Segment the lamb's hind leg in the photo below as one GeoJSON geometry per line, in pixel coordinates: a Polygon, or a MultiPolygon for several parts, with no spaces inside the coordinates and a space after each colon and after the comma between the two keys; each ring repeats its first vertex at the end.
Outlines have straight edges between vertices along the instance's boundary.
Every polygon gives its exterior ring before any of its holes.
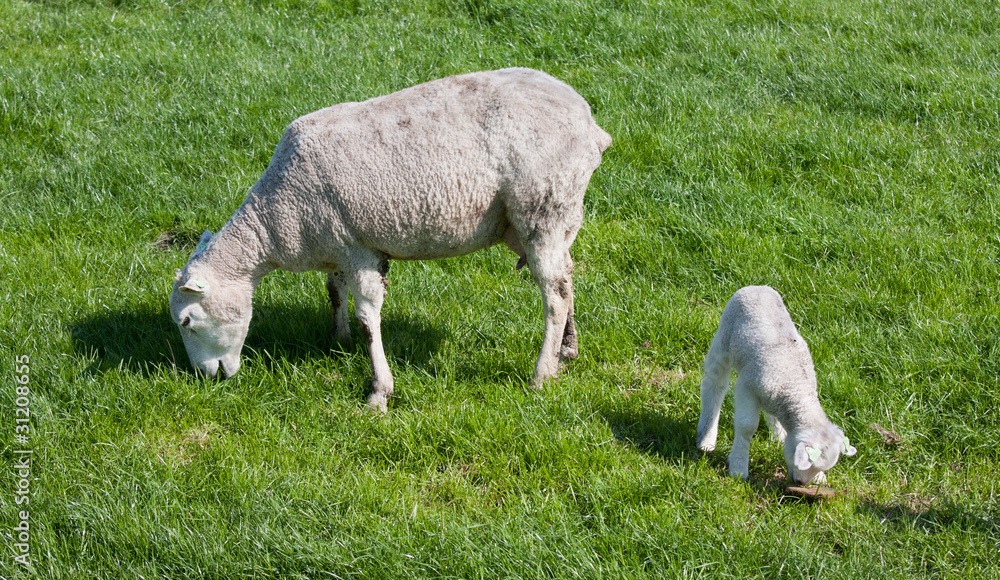
{"type": "Polygon", "coordinates": [[[704,375],[701,387],[701,411],[697,431],[697,447],[704,451],[711,451],[715,449],[718,434],[719,416],[724,399],[728,391],[731,373],[731,364],[728,353],[723,345],[723,337],[717,334],[712,342],[704,363],[704,375]]]}
{"type": "Polygon", "coordinates": [[[343,345],[348,343],[350,339],[350,333],[348,309],[348,288],[345,275],[341,272],[329,272],[327,276],[326,287],[332,308],[333,326],[332,336],[335,343],[343,345]]]}
{"type": "Polygon", "coordinates": [[[387,411],[387,402],[393,391],[393,379],[387,361],[382,342],[380,326],[380,312],[387,289],[385,274],[387,261],[372,259],[363,264],[357,264],[361,267],[347,276],[347,282],[355,298],[356,314],[361,332],[369,348],[373,376],[371,392],[368,397],[368,404],[371,409],[383,413],[387,411]]]}
{"type": "Polygon", "coordinates": [[[772,440],[784,443],[787,433],[784,427],[776,417],[766,412],[764,414],[766,423],[769,425],[772,440]]]}

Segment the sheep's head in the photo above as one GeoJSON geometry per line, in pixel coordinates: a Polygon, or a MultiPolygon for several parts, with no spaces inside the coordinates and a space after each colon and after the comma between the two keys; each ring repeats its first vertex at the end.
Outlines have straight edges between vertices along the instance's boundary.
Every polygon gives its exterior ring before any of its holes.
{"type": "Polygon", "coordinates": [[[790,476],[800,485],[805,485],[812,481],[819,473],[827,471],[835,465],[841,455],[854,456],[858,451],[852,446],[842,430],[830,423],[826,428],[807,430],[787,438],[785,442],[784,452],[790,476]]]}
{"type": "Polygon", "coordinates": [[[252,311],[252,288],[236,284],[223,282],[207,268],[201,265],[199,258],[211,239],[211,232],[205,231],[198,246],[185,268],[177,273],[170,299],[170,316],[179,329],[192,365],[196,371],[214,377],[221,368],[226,377],[234,376],[240,365],[240,354],[248,329],[252,311]]]}

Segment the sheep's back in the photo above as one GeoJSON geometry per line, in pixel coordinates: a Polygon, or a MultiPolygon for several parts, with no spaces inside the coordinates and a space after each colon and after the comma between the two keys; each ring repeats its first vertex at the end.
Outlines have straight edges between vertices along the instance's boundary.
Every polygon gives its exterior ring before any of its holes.
{"type": "Polygon", "coordinates": [[[310,234],[298,236],[313,243],[358,243],[396,258],[423,259],[461,255],[499,242],[514,213],[527,214],[541,203],[582,208],[582,189],[564,188],[577,199],[546,199],[565,184],[589,179],[610,139],[594,122],[587,102],[564,83],[531,69],[507,69],[445,78],[359,103],[343,103],[298,118],[287,129],[268,169],[278,194],[285,214],[299,213],[310,234]]]}

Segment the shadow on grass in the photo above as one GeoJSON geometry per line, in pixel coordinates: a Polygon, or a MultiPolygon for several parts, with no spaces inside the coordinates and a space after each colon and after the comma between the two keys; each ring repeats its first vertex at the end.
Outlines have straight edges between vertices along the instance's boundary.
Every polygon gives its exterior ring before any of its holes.
{"type": "Polygon", "coordinates": [[[478,349],[474,346],[470,346],[463,351],[460,359],[456,361],[454,377],[458,381],[481,385],[486,384],[503,384],[507,383],[528,388],[533,372],[534,360],[528,362],[516,361],[501,355],[499,349],[491,348],[478,349]]]}
{"type": "Polygon", "coordinates": [[[677,461],[686,460],[697,460],[702,453],[695,448],[696,422],[669,418],[658,412],[642,408],[603,408],[600,413],[607,422],[616,438],[622,443],[665,460],[677,461]]]}
{"type": "MultiPolygon", "coordinates": [[[[123,369],[146,377],[166,369],[191,374],[191,368],[181,337],[166,308],[141,307],[133,310],[104,312],[92,315],[71,325],[70,330],[76,353],[95,358],[86,372],[100,374],[116,369],[123,369]]],[[[323,357],[337,357],[339,353],[369,355],[355,323],[352,319],[352,342],[342,347],[335,345],[331,337],[332,321],[329,311],[305,305],[274,304],[256,306],[243,352],[244,360],[284,360],[294,362],[323,357]]],[[[382,321],[383,339],[393,364],[407,365],[426,369],[447,334],[442,328],[427,321],[410,317],[390,316],[382,321]]]]}
{"type": "Polygon", "coordinates": [[[73,340],[74,349],[77,354],[94,358],[86,372],[100,374],[119,368],[140,374],[149,375],[164,367],[183,369],[187,368],[188,362],[180,336],[165,308],[140,307],[132,310],[122,311],[108,311],[92,314],[72,324],[69,329],[73,340]]]}
{"type": "Polygon", "coordinates": [[[975,514],[968,511],[965,507],[949,499],[939,503],[933,500],[922,500],[918,498],[909,498],[903,501],[891,503],[861,502],[855,512],[860,515],[867,515],[875,519],[881,524],[899,531],[918,529],[926,534],[933,534],[957,528],[963,531],[984,534],[1000,539],[1000,513],[990,512],[975,514]]]}
{"type": "MultiPolygon", "coordinates": [[[[692,420],[673,419],[654,410],[626,408],[606,408],[600,411],[618,441],[645,453],[655,456],[664,461],[678,464],[703,462],[722,478],[728,478],[728,451],[703,452],[696,447],[697,416],[692,420]]],[[[800,502],[822,501],[822,497],[801,497],[786,493],[787,483],[779,473],[784,470],[780,458],[773,461],[766,458],[759,458],[750,468],[751,474],[748,483],[760,497],[767,497],[777,505],[793,505],[800,502]]]]}

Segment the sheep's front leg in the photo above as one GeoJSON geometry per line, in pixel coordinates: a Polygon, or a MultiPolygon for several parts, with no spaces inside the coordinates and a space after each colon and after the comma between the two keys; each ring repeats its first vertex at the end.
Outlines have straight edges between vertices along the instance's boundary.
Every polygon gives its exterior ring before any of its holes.
{"type": "Polygon", "coordinates": [[[333,326],[332,336],[335,343],[343,345],[350,341],[350,333],[348,309],[348,288],[345,275],[341,272],[330,272],[327,276],[326,287],[332,308],[333,326]]]}
{"type": "Polygon", "coordinates": [[[380,266],[357,271],[349,280],[350,288],[355,297],[356,314],[361,332],[369,348],[373,377],[371,392],[368,397],[368,404],[371,409],[383,413],[387,411],[387,402],[393,391],[393,379],[387,361],[382,342],[380,327],[380,312],[386,291],[386,279],[382,271],[386,269],[380,266]]]}
{"type": "Polygon", "coordinates": [[[749,479],[749,451],[751,439],[759,424],[760,410],[755,398],[738,379],[734,392],[734,438],[732,448],[729,457],[729,474],[744,481],[749,479]]]}

